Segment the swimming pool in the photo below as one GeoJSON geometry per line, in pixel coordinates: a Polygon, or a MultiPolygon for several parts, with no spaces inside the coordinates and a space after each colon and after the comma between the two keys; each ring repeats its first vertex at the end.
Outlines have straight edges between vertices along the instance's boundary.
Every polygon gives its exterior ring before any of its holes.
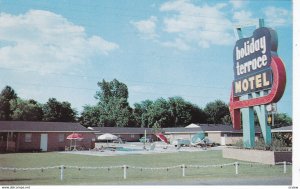
{"type": "Polygon", "coordinates": [[[130,151],[145,151],[142,149],[129,148],[121,147],[116,147],[115,150],[118,151],[127,151],[125,152],[130,151]]]}
{"type": "Polygon", "coordinates": [[[145,151],[143,149],[135,148],[120,147],[104,147],[104,150],[113,151],[122,151],[126,152],[135,151],[145,151]]]}

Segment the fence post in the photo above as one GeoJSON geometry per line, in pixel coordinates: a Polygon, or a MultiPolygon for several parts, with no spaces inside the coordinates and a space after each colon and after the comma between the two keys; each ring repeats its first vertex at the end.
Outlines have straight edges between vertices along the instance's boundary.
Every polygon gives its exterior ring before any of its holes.
{"type": "Polygon", "coordinates": [[[283,163],[284,167],[283,165],[284,170],[284,174],[286,174],[287,171],[286,166],[286,161],[284,161],[283,163]]]}
{"type": "Polygon", "coordinates": [[[123,178],[126,179],[127,177],[127,166],[125,165],[123,165],[123,178]]]}
{"type": "Polygon", "coordinates": [[[60,168],[60,179],[62,182],[64,175],[64,165],[61,165],[60,168]]]}
{"type": "Polygon", "coordinates": [[[239,167],[238,162],[235,162],[235,170],[236,174],[239,174],[238,169],[238,165],[239,167]]]}
{"type": "Polygon", "coordinates": [[[185,168],[186,168],[184,163],[182,166],[182,176],[185,177],[185,168]]]}

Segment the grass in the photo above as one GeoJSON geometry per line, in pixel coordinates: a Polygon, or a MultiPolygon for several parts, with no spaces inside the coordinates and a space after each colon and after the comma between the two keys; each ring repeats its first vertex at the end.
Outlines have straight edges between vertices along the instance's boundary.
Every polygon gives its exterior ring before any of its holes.
{"type": "MultiPolygon", "coordinates": [[[[66,185],[77,185],[81,184],[85,185],[116,184],[142,184],[146,182],[160,181],[173,179],[175,180],[184,179],[184,180],[193,179],[237,178],[235,177],[248,178],[275,177],[282,177],[284,176],[291,177],[291,166],[288,166],[287,174],[283,174],[283,166],[256,165],[252,167],[249,165],[241,165],[239,168],[239,175],[235,175],[235,167],[231,166],[202,168],[186,168],[186,177],[182,177],[182,169],[178,168],[167,170],[147,170],[133,169],[129,168],[127,171],[127,179],[123,180],[123,169],[121,168],[107,170],[107,169],[88,170],[80,169],[82,170],[68,168],[64,170],[64,180],[60,181],[60,171],[58,168],[45,170],[25,171],[16,171],[0,170],[0,185],[66,185]]],[[[131,166],[150,167],[167,167],[184,164],[189,165],[207,165],[231,163],[235,160],[222,158],[222,151],[208,151],[204,152],[184,152],[165,154],[138,155],[116,156],[108,157],[81,155],[67,154],[54,152],[42,153],[26,153],[0,154],[0,167],[13,167],[17,168],[36,167],[44,167],[61,165],[72,166],[82,166],[101,167],[125,165],[131,166]]]]}

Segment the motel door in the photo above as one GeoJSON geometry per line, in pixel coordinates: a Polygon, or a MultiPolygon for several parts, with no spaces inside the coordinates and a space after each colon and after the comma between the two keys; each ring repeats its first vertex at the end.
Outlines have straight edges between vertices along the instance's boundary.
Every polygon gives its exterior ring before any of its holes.
{"type": "Polygon", "coordinates": [[[224,146],[226,145],[226,140],[227,134],[223,134],[225,135],[221,137],[221,145],[224,146]]]}
{"type": "Polygon", "coordinates": [[[41,134],[40,145],[40,149],[43,151],[47,151],[48,138],[48,134],[41,134]]]}

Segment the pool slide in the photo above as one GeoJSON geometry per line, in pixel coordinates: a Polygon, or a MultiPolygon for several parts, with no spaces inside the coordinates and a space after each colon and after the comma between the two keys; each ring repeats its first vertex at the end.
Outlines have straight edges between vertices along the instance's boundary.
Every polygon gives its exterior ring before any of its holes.
{"type": "Polygon", "coordinates": [[[168,144],[169,144],[169,142],[167,138],[161,133],[157,133],[155,134],[157,138],[158,138],[162,141],[168,144]]]}

